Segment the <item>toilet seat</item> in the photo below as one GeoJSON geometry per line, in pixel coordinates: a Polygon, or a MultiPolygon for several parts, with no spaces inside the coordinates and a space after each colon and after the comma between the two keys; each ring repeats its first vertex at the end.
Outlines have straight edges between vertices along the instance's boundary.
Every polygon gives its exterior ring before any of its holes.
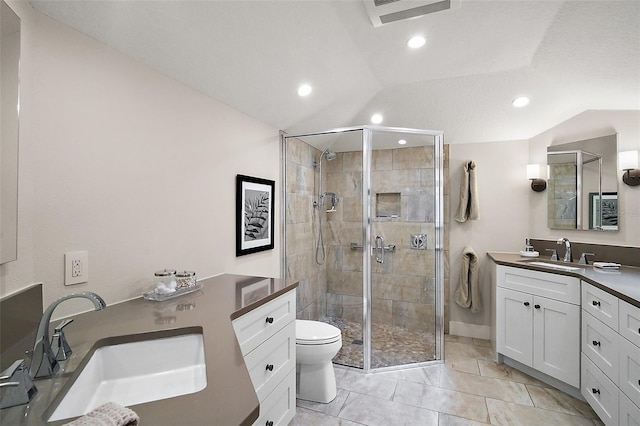
{"type": "Polygon", "coordinates": [[[317,321],[301,320],[296,320],[296,344],[307,345],[322,345],[334,343],[341,340],[341,330],[329,324],[317,321]]]}

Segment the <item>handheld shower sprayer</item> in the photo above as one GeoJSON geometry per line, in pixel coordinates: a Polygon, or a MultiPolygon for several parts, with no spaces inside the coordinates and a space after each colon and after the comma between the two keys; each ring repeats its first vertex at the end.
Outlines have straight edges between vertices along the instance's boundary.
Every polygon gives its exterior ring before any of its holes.
{"type": "Polygon", "coordinates": [[[318,236],[316,248],[316,262],[320,265],[324,264],[326,260],[326,255],[322,230],[322,217],[320,209],[324,207],[324,197],[330,195],[331,197],[331,208],[325,211],[328,212],[334,212],[336,211],[335,207],[338,202],[337,194],[330,192],[323,192],[322,181],[322,161],[324,157],[327,161],[331,161],[338,157],[336,153],[328,148],[326,148],[321,154],[317,162],[314,162],[314,166],[318,166],[318,194],[317,199],[313,203],[314,208],[318,208],[318,236]]]}

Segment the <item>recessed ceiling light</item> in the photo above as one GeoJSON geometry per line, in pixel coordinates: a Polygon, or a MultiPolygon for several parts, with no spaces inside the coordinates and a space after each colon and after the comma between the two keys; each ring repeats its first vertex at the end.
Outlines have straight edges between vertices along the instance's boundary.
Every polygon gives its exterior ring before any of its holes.
{"type": "Polygon", "coordinates": [[[381,114],[375,113],[377,114],[373,114],[371,118],[371,122],[374,124],[379,124],[383,121],[383,117],[381,114]]]}
{"type": "Polygon", "coordinates": [[[417,48],[421,47],[426,43],[426,39],[422,36],[415,36],[408,40],[407,45],[411,48],[417,48]]]}
{"type": "Polygon", "coordinates": [[[526,97],[522,96],[524,97],[519,97],[515,99],[512,101],[512,105],[515,107],[523,107],[529,104],[530,100],[528,97],[526,97]]]}
{"type": "Polygon", "coordinates": [[[401,140],[398,140],[398,144],[400,145],[404,145],[408,142],[407,141],[403,139],[399,139],[401,140]]]}
{"type": "Polygon", "coordinates": [[[298,95],[303,97],[309,95],[312,91],[312,87],[308,84],[302,84],[298,89],[298,95]]]}

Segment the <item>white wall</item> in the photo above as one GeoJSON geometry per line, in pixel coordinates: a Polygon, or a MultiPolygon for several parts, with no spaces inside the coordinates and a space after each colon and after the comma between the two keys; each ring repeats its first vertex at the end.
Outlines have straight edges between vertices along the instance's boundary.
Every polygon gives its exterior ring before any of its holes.
{"type": "MultiPolygon", "coordinates": [[[[227,272],[280,277],[278,238],[274,250],[235,258],[235,174],[244,174],[279,180],[279,131],[192,90],[109,48],[31,9],[27,2],[9,1],[22,20],[19,199],[19,252],[17,261],[0,266],[0,297],[35,282],[44,281],[44,305],[67,293],[89,290],[97,292],[111,303],[138,296],[151,285],[154,271],[167,267],[197,271],[199,278],[227,272]],[[70,287],[63,286],[63,254],[74,250],[89,250],[89,283],[70,287]]],[[[280,235],[277,216],[275,235],[280,235]]]]}
{"type": "MultiPolygon", "coordinates": [[[[546,164],[546,150],[547,146],[588,139],[618,133],[618,151],[636,150],[640,151],[640,111],[586,111],[531,139],[529,147],[530,163],[546,164]]],[[[619,215],[620,231],[614,232],[579,231],[554,230],[547,228],[547,193],[529,193],[529,202],[531,209],[531,218],[529,232],[532,237],[544,239],[554,239],[562,237],[566,237],[573,241],[628,246],[640,246],[640,187],[631,187],[622,183],[622,171],[618,171],[619,215]]]]}
{"type": "Polygon", "coordinates": [[[449,209],[450,243],[450,321],[486,326],[490,325],[490,296],[491,286],[489,274],[489,260],[485,254],[489,251],[518,251],[523,248],[529,225],[530,218],[528,204],[530,190],[525,171],[528,158],[528,141],[508,141],[506,142],[458,144],[450,145],[450,204],[449,209]],[[478,256],[480,265],[479,279],[482,296],[482,311],[476,314],[455,304],[453,296],[459,282],[462,263],[462,251],[466,245],[471,246],[478,256]],[[459,193],[464,162],[473,160],[476,164],[480,208],[478,220],[459,223],[453,219],[457,211],[459,200],[459,193]]]}

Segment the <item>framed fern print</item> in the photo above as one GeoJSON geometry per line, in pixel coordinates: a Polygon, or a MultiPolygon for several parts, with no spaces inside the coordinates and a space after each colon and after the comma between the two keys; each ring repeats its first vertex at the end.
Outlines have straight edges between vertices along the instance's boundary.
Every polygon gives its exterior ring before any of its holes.
{"type": "Polygon", "coordinates": [[[237,174],[236,181],[236,256],[240,256],[274,248],[274,209],[275,181],[237,174]]]}

